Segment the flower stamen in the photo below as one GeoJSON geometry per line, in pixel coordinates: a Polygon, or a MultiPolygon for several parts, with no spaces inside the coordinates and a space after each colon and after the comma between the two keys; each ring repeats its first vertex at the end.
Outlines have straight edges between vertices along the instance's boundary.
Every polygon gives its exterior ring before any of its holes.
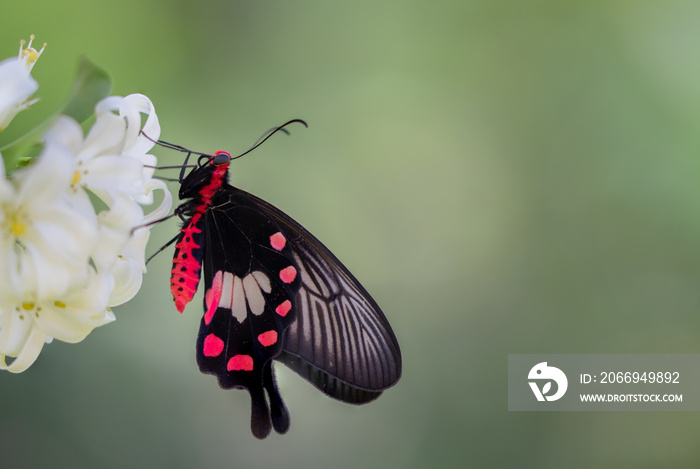
{"type": "Polygon", "coordinates": [[[22,215],[16,211],[12,211],[7,217],[9,220],[9,230],[12,235],[17,238],[23,236],[27,231],[28,226],[24,219],[22,215]]]}
{"type": "Polygon", "coordinates": [[[25,234],[26,232],[26,224],[25,224],[20,221],[14,221],[11,228],[12,233],[16,236],[21,236],[25,234]]]}
{"type": "Polygon", "coordinates": [[[45,49],[48,43],[44,43],[42,47],[39,51],[31,47],[32,43],[35,38],[36,37],[32,34],[26,48],[24,48],[26,42],[23,38],[20,42],[19,55],[20,61],[22,59],[30,72],[36,62],[45,49]]]}

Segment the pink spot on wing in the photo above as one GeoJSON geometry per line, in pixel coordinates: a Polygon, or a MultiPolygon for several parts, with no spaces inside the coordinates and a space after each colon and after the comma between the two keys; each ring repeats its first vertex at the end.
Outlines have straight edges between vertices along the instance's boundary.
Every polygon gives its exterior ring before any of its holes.
{"type": "Polygon", "coordinates": [[[289,283],[293,282],[296,277],[297,272],[294,266],[289,266],[281,270],[279,275],[281,280],[285,283],[289,283]]]}
{"type": "Polygon", "coordinates": [[[273,248],[278,251],[280,251],[285,247],[286,243],[286,239],[282,233],[278,232],[270,236],[270,243],[273,248]]]}
{"type": "Polygon", "coordinates": [[[284,302],[277,306],[276,310],[275,308],[276,313],[283,317],[286,316],[291,309],[292,305],[290,301],[289,300],[285,300],[284,302]]]}
{"type": "Polygon", "coordinates": [[[203,347],[203,352],[204,356],[209,357],[214,357],[219,356],[222,352],[224,348],[224,344],[223,340],[213,334],[210,334],[205,337],[203,347]]]}
{"type": "Polygon", "coordinates": [[[265,332],[258,335],[258,340],[262,345],[266,347],[272,345],[276,343],[278,338],[278,334],[274,329],[269,331],[265,332]]]}
{"type": "Polygon", "coordinates": [[[207,308],[204,315],[205,324],[209,325],[217,308],[222,295],[223,285],[223,271],[218,271],[215,275],[210,289],[205,292],[205,304],[207,308]]]}
{"type": "Polygon", "coordinates": [[[252,357],[248,355],[235,355],[228,361],[227,366],[227,371],[252,371],[254,362],[252,357]]]}

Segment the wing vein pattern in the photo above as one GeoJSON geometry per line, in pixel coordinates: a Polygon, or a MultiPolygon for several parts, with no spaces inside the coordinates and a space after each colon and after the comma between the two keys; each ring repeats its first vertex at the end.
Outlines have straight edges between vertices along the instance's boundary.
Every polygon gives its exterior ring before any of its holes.
{"type": "Polygon", "coordinates": [[[401,355],[397,340],[384,314],[371,296],[335,256],[317,239],[299,224],[274,206],[244,191],[239,191],[248,197],[279,225],[291,246],[302,284],[295,297],[296,319],[287,329],[282,353],[276,358],[291,368],[331,397],[349,402],[360,403],[375,399],[385,389],[393,385],[401,376],[401,355]]]}

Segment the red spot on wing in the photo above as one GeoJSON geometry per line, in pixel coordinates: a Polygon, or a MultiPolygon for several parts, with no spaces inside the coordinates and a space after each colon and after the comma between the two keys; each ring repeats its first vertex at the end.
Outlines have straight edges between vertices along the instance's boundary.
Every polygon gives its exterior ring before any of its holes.
{"type": "Polygon", "coordinates": [[[224,348],[224,341],[218,337],[213,334],[210,334],[205,337],[203,345],[203,352],[204,356],[209,357],[214,357],[219,356],[222,352],[224,348]]]}
{"type": "Polygon", "coordinates": [[[205,302],[207,309],[205,312],[204,317],[205,324],[209,325],[217,308],[222,295],[223,287],[223,271],[217,271],[212,282],[212,286],[205,294],[205,302]]]}
{"type": "Polygon", "coordinates": [[[290,301],[289,300],[285,300],[284,302],[277,306],[276,310],[275,308],[276,313],[283,317],[286,316],[291,309],[292,305],[290,301]]]}
{"type": "Polygon", "coordinates": [[[272,345],[276,343],[278,338],[278,334],[274,329],[269,331],[265,332],[258,335],[258,340],[262,345],[266,347],[272,345]]]}
{"type": "Polygon", "coordinates": [[[293,282],[296,277],[297,272],[294,266],[289,266],[281,270],[279,275],[281,280],[285,283],[289,283],[293,282]]]}
{"type": "Polygon", "coordinates": [[[270,243],[274,250],[280,251],[285,248],[286,243],[286,239],[282,233],[278,232],[270,236],[270,243]]]}
{"type": "Polygon", "coordinates": [[[228,360],[227,367],[227,371],[252,371],[254,362],[252,357],[248,355],[235,355],[228,360]]]}

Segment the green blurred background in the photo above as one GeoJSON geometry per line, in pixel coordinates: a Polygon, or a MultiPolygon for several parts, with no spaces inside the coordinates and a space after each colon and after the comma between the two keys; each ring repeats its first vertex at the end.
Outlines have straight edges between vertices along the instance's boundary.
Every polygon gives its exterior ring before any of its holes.
{"type": "MultiPolygon", "coordinates": [[[[533,467],[694,468],[700,466],[700,412],[507,412],[507,355],[514,353],[700,353],[700,3],[688,1],[351,1],[134,1],[38,1],[3,5],[0,33],[1,57],[15,55],[18,41],[32,33],[50,44],[34,70],[42,101],[18,117],[7,132],[21,132],[58,108],[68,91],[79,56],[85,54],[112,74],[115,94],[146,93],[154,102],[163,127],[162,138],[201,151],[244,151],[263,131],[290,118],[305,118],[311,127],[276,137],[232,167],[232,182],[281,207],[323,240],[363,282],[386,312],[402,345],[405,371],[399,384],[371,405],[356,407],[332,401],[280,365],[278,375],[293,418],[290,433],[260,442],[250,436],[250,400],[244,391],[221,391],[212,377],[199,375],[193,349],[201,313],[197,299],[181,317],[172,306],[168,286],[171,249],[152,262],[139,296],[115,310],[118,322],[95,331],[82,344],[48,344],[36,364],[22,375],[0,374],[0,467],[255,467],[318,468],[533,467]]],[[[153,228],[150,253],[177,232],[176,220],[153,228]]],[[[180,163],[181,154],[157,150],[161,163],[180,163]]]]}

